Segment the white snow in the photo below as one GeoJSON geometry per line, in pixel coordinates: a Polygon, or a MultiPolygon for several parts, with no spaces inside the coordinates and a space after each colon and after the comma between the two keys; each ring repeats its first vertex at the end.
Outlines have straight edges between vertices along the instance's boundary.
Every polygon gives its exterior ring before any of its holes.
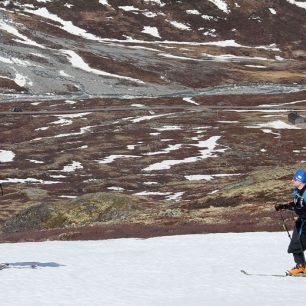
{"type": "Polygon", "coordinates": [[[181,30],[189,30],[189,31],[191,30],[190,26],[180,22],[175,21],[171,21],[167,20],[171,25],[181,30]]]}
{"type": "Polygon", "coordinates": [[[32,178],[29,177],[25,179],[17,178],[8,178],[1,180],[0,179],[0,183],[20,183],[25,184],[25,183],[42,184],[52,184],[61,183],[58,181],[48,181],[40,179],[32,178]]]}
{"type": "Polygon", "coordinates": [[[6,23],[2,20],[0,20],[0,30],[2,27],[2,29],[11,34],[19,38],[14,40],[20,43],[25,44],[26,44],[38,47],[44,49],[45,49],[45,47],[28,38],[24,35],[20,33],[19,32],[15,27],[6,23]]]}
{"type": "Polygon", "coordinates": [[[84,61],[77,53],[71,50],[62,50],[61,49],[62,53],[66,54],[73,67],[92,73],[103,76],[115,78],[128,80],[134,82],[143,84],[144,82],[140,80],[132,78],[114,74],[103,71],[93,68],[92,68],[86,63],[84,61]]]}
{"type": "Polygon", "coordinates": [[[162,196],[169,195],[172,193],[170,192],[156,192],[142,191],[144,192],[139,192],[134,194],[140,196],[153,195],[162,196]]]}
{"type": "Polygon", "coordinates": [[[186,10],[187,15],[188,14],[197,15],[201,15],[201,14],[198,10],[192,9],[194,10],[186,10]]]}
{"type": "MultiPolygon", "coordinates": [[[[92,126],[85,126],[80,128],[80,132],[76,132],[60,134],[57,134],[53,136],[45,137],[41,137],[30,140],[32,141],[30,142],[35,141],[39,141],[44,139],[57,138],[72,136],[82,135],[83,134],[91,132],[92,126]]],[[[45,126],[44,128],[40,128],[42,129],[46,129],[45,126]]],[[[37,128],[36,130],[38,130],[37,128]]]]}
{"type": "Polygon", "coordinates": [[[99,0],[99,3],[105,6],[110,6],[108,2],[108,0],[99,0]]]}
{"type": "Polygon", "coordinates": [[[305,306],[304,298],[297,298],[297,294],[305,291],[306,278],[285,278],[253,276],[243,275],[239,270],[244,269],[252,273],[281,274],[293,266],[292,256],[286,253],[289,240],[284,232],[274,233],[234,233],[162,237],[147,239],[120,239],[96,241],[54,241],[31,243],[0,244],[0,261],[9,263],[16,268],[1,270],[0,284],[1,288],[0,294],[1,306],[102,306],[202,306],[206,305],[223,306],[253,305],[260,306],[275,306],[286,305],[305,306]],[[32,263],[39,265],[36,269],[26,269],[32,263]]]}
{"type": "Polygon", "coordinates": [[[73,172],[79,169],[83,169],[83,167],[81,163],[76,161],[72,161],[72,163],[65,166],[64,167],[61,171],[64,172],[73,172]]]}
{"type": "Polygon", "coordinates": [[[73,6],[73,4],[71,4],[65,3],[64,6],[68,8],[74,7],[73,6]]]}
{"type": "Polygon", "coordinates": [[[48,124],[51,124],[63,126],[70,125],[73,123],[73,120],[70,119],[77,118],[82,118],[84,116],[91,114],[90,112],[85,112],[87,113],[70,114],[57,115],[56,118],[57,116],[59,120],[51,122],[51,123],[48,124]]]}
{"type": "Polygon", "coordinates": [[[270,59],[263,57],[256,57],[242,56],[238,56],[231,54],[214,55],[206,53],[202,53],[202,57],[203,56],[206,58],[208,58],[215,61],[234,61],[251,60],[255,60],[270,61],[270,59]]]}
{"type": "Polygon", "coordinates": [[[113,187],[109,187],[106,189],[113,191],[120,192],[124,191],[124,188],[115,186],[111,186],[113,187]]]}
{"type": "Polygon", "coordinates": [[[33,163],[40,164],[45,163],[42,161],[30,159],[26,159],[33,163]]]}
{"type": "Polygon", "coordinates": [[[275,9],[273,8],[269,8],[270,13],[274,15],[278,14],[277,13],[275,9]]]}
{"type": "Polygon", "coordinates": [[[157,192],[144,191],[140,192],[134,194],[136,195],[141,196],[164,196],[166,201],[179,201],[185,192],[178,192],[174,193],[170,192],[157,192]]]}
{"type": "Polygon", "coordinates": [[[221,10],[227,14],[231,13],[230,12],[230,11],[226,2],[222,0],[209,0],[209,2],[212,2],[214,4],[221,10]]]}
{"type": "Polygon", "coordinates": [[[168,147],[160,151],[144,153],[143,155],[146,156],[152,156],[157,155],[170,153],[171,151],[175,151],[180,149],[182,146],[182,144],[179,144],[171,145],[171,143],[168,147]]]}
{"type": "Polygon", "coordinates": [[[16,84],[22,87],[27,86],[25,85],[32,86],[33,84],[33,82],[27,77],[19,73],[18,74],[17,72],[14,80],[16,84]]]}
{"type": "Polygon", "coordinates": [[[157,14],[152,12],[146,11],[147,12],[143,12],[143,15],[149,18],[153,18],[159,15],[157,15],[157,14]]]}
{"type": "Polygon", "coordinates": [[[164,125],[164,126],[157,128],[153,128],[159,131],[166,131],[181,130],[182,128],[183,127],[172,125],[164,125]]]}
{"type": "Polygon", "coordinates": [[[181,198],[185,192],[178,192],[174,193],[170,195],[166,196],[166,200],[173,201],[180,201],[181,199],[181,198]]]}
{"type": "Polygon", "coordinates": [[[13,63],[12,60],[9,59],[4,57],[0,56],[0,62],[7,63],[8,64],[12,64],[13,63]]]}
{"type": "Polygon", "coordinates": [[[200,105],[200,104],[192,100],[192,97],[187,97],[183,98],[183,101],[196,105],[200,105]]]}
{"type": "Polygon", "coordinates": [[[142,121],[148,120],[152,120],[152,119],[170,116],[171,115],[176,113],[168,113],[166,114],[154,115],[150,115],[138,117],[134,119],[132,119],[130,120],[134,123],[138,123],[142,121]]]}
{"type": "Polygon", "coordinates": [[[259,65],[244,65],[245,67],[256,68],[263,69],[267,68],[267,66],[259,65]]]}
{"type": "Polygon", "coordinates": [[[292,125],[291,125],[280,120],[277,120],[269,122],[261,123],[251,126],[246,126],[244,127],[251,128],[265,128],[282,129],[300,129],[299,127],[292,125]]]}
{"type": "Polygon", "coordinates": [[[160,53],[159,55],[164,57],[176,59],[185,60],[199,61],[203,61],[200,59],[193,58],[182,56],[178,56],[170,54],[164,53],[160,53]]]}
{"type": "Polygon", "coordinates": [[[297,6],[301,8],[302,8],[306,9],[306,1],[298,1],[292,0],[288,0],[286,1],[297,6]]]}
{"type": "Polygon", "coordinates": [[[205,20],[212,20],[215,18],[213,16],[207,15],[203,14],[205,15],[202,15],[201,18],[203,18],[205,20]]]}
{"type": "Polygon", "coordinates": [[[15,157],[15,153],[11,152],[13,151],[5,150],[0,150],[0,162],[2,163],[6,162],[10,162],[13,161],[14,157],[15,157]]]}
{"type": "Polygon", "coordinates": [[[61,76],[68,77],[73,77],[71,76],[64,71],[62,70],[60,70],[59,73],[61,76]]]}
{"type": "Polygon", "coordinates": [[[161,7],[162,7],[166,4],[164,3],[160,0],[145,0],[143,1],[147,2],[151,4],[152,3],[156,4],[161,7]]]}
{"type": "Polygon", "coordinates": [[[111,155],[101,160],[97,160],[98,163],[103,164],[107,164],[111,163],[117,159],[126,158],[136,158],[141,156],[127,155],[111,155]]]}
{"type": "Polygon", "coordinates": [[[189,163],[193,163],[197,161],[211,157],[217,157],[216,152],[223,152],[227,149],[216,149],[217,143],[217,141],[222,137],[220,136],[213,136],[208,139],[204,141],[199,141],[198,144],[192,144],[189,146],[196,146],[194,147],[205,148],[201,150],[199,150],[199,154],[195,156],[187,157],[181,160],[166,160],[159,162],[153,164],[143,169],[143,171],[154,171],[167,170],[171,168],[172,166],[180,164],[189,163]]]}
{"type": "Polygon", "coordinates": [[[157,28],[155,27],[148,26],[144,26],[144,30],[143,28],[142,32],[150,35],[156,37],[160,38],[160,36],[157,28]]]}
{"type": "Polygon", "coordinates": [[[139,9],[133,6],[121,6],[117,7],[125,11],[139,11],[139,9]]]}
{"type": "Polygon", "coordinates": [[[207,181],[214,179],[214,178],[223,177],[236,176],[241,174],[214,174],[212,175],[189,175],[185,176],[186,179],[190,181],[208,180],[207,181]]]}
{"type": "Polygon", "coordinates": [[[235,121],[225,120],[219,120],[216,122],[221,123],[227,123],[231,124],[235,123],[239,123],[239,121],[235,121]]]}
{"type": "Polygon", "coordinates": [[[24,9],[25,12],[37,15],[42,17],[56,22],[60,24],[62,29],[67,32],[74,35],[80,36],[86,39],[95,40],[100,40],[100,38],[76,26],[70,21],[65,21],[55,14],[50,13],[47,9],[48,8],[42,7],[44,8],[35,9],[37,10],[24,9]]]}

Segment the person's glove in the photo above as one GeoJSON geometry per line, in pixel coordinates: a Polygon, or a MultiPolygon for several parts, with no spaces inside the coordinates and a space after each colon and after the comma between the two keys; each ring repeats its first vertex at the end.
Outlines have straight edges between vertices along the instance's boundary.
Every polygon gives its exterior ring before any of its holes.
{"type": "Polygon", "coordinates": [[[276,211],[285,210],[289,208],[288,205],[289,204],[277,204],[276,203],[275,208],[276,211]]]}

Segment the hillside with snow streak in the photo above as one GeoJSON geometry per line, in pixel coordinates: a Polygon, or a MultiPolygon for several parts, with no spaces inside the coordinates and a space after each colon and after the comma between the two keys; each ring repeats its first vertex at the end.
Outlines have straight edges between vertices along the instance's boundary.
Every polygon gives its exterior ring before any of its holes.
{"type": "Polygon", "coordinates": [[[170,233],[191,233],[266,230],[279,230],[279,225],[274,216],[274,203],[287,201],[291,192],[290,179],[296,168],[305,168],[306,154],[304,130],[306,78],[305,71],[305,30],[306,10],[301,1],[282,0],[278,1],[207,0],[185,1],[160,0],[152,1],[85,0],[75,1],[49,0],[0,1],[0,140],[1,183],[5,192],[1,200],[0,225],[0,241],[22,241],[26,239],[59,238],[74,239],[124,237],[148,237],[170,233]],[[287,120],[291,113],[299,120],[287,120]]]}

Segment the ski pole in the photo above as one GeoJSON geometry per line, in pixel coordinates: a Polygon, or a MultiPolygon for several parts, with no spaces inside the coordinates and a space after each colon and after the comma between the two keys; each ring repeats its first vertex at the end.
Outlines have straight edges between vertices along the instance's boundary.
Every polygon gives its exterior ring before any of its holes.
{"type": "Polygon", "coordinates": [[[0,184],[0,186],[2,197],[4,194],[2,184],[0,184]]]}
{"type": "Polygon", "coordinates": [[[284,218],[280,210],[279,211],[282,221],[283,225],[283,227],[286,231],[290,240],[292,240],[292,238],[290,234],[284,218]]]}

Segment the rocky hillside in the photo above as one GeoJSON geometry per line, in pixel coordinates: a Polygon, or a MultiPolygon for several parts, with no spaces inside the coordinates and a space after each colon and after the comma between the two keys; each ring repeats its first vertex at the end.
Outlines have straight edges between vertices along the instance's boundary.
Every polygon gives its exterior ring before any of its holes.
{"type": "Polygon", "coordinates": [[[0,224],[2,229],[1,240],[53,238],[81,239],[126,236],[147,236],[175,233],[259,230],[282,230],[273,208],[276,202],[286,202],[290,193],[290,177],[296,168],[306,167],[305,125],[288,122],[288,113],[294,111],[306,116],[306,30],[306,2],[290,0],[236,0],[177,1],[171,0],[27,0],[13,1],[0,1],[0,167],[4,196],[0,198],[0,224]]]}

